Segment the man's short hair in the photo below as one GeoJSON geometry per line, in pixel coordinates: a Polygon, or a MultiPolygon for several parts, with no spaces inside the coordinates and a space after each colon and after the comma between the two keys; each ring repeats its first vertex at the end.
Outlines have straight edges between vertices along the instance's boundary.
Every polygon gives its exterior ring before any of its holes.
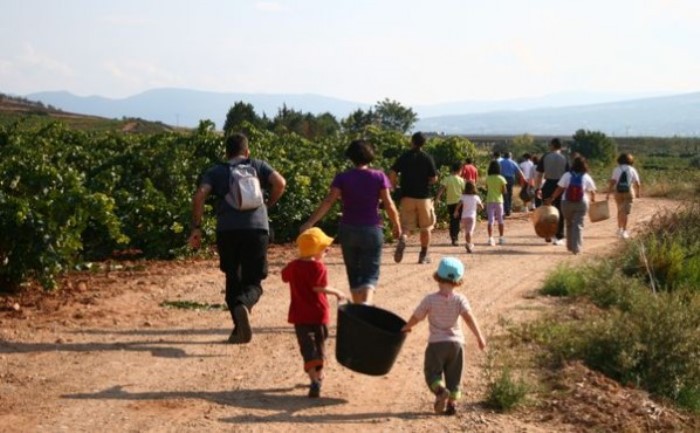
{"type": "Polygon", "coordinates": [[[232,158],[243,154],[248,148],[248,139],[244,134],[240,133],[234,133],[225,138],[225,144],[227,157],[232,158]]]}
{"type": "Polygon", "coordinates": [[[425,144],[427,140],[425,136],[422,132],[417,132],[412,135],[411,141],[412,145],[417,147],[421,147],[425,144]]]}
{"type": "Polygon", "coordinates": [[[551,146],[555,149],[560,149],[563,147],[559,138],[553,138],[550,142],[550,146],[551,146]]]}

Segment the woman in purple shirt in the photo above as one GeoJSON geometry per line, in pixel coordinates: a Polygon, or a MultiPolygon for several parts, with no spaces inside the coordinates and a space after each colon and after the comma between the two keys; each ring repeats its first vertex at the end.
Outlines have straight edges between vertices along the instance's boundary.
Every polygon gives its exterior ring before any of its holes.
{"type": "Polygon", "coordinates": [[[354,167],[335,176],[331,186],[329,193],[301,228],[302,232],[311,227],[324,217],[338,199],[342,201],[342,215],[338,232],[338,237],[341,247],[352,297],[354,303],[371,303],[373,291],[376,287],[378,281],[382,247],[384,238],[382,217],[378,208],[381,201],[391,222],[394,236],[398,238],[401,232],[401,228],[396,207],[390,195],[391,184],[384,172],[368,167],[375,157],[373,145],[364,140],[353,140],[344,154],[354,163],[354,167]]]}

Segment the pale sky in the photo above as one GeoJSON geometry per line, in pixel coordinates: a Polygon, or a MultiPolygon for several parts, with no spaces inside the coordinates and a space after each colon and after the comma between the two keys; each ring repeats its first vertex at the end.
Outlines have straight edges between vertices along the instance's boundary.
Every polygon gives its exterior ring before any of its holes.
{"type": "Polygon", "coordinates": [[[96,95],[120,99],[153,88],[172,87],[211,91],[257,93],[312,93],[371,104],[387,97],[409,105],[469,100],[493,100],[541,96],[558,92],[673,93],[700,91],[700,0],[264,0],[0,0],[0,92],[21,95],[48,90],[65,90],[81,96],[96,95]]]}

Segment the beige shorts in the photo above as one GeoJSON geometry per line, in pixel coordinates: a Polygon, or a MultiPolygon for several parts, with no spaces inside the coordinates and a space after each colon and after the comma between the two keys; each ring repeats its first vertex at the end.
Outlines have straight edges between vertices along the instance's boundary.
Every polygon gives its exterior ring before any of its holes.
{"type": "Polygon", "coordinates": [[[630,215],[631,211],[632,205],[634,198],[632,192],[620,193],[616,192],[614,195],[615,201],[617,206],[617,210],[618,214],[630,215]]]}
{"type": "Polygon", "coordinates": [[[432,199],[421,199],[406,197],[402,197],[400,204],[400,218],[402,227],[404,231],[410,231],[417,228],[423,231],[427,231],[432,230],[436,220],[432,199]]]}

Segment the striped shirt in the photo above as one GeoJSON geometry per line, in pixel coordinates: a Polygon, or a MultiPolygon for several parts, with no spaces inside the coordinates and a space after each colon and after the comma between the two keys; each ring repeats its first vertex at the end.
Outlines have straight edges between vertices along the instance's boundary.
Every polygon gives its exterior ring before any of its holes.
{"type": "Polygon", "coordinates": [[[443,294],[437,292],[426,296],[415,310],[414,315],[417,319],[421,320],[428,317],[430,335],[428,343],[445,342],[456,342],[464,344],[464,335],[462,331],[459,319],[462,313],[471,311],[470,304],[466,297],[461,294],[452,292],[453,293],[443,294]]]}

